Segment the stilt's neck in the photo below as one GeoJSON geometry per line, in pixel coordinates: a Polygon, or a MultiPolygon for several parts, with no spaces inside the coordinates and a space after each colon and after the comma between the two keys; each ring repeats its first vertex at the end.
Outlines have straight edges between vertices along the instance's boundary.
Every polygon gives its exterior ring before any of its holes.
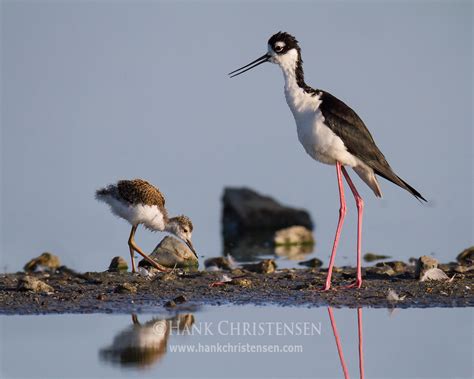
{"type": "Polygon", "coordinates": [[[298,49],[294,49],[289,52],[286,57],[279,62],[284,76],[285,82],[285,89],[289,90],[291,89],[295,90],[299,88],[306,92],[313,92],[314,90],[306,84],[304,79],[303,62],[301,58],[301,53],[298,49]]]}
{"type": "Polygon", "coordinates": [[[285,82],[285,94],[286,100],[295,117],[298,113],[311,110],[315,111],[316,105],[314,95],[318,92],[307,85],[304,80],[304,74],[301,56],[299,50],[294,49],[288,52],[284,58],[280,60],[279,64],[282,70],[285,82]]]}

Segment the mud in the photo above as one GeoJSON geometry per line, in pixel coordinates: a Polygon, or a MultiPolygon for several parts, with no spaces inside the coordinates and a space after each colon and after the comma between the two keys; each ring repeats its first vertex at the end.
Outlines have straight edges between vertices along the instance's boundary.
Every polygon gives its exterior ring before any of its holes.
{"type": "MultiPolygon", "coordinates": [[[[26,273],[0,274],[0,314],[82,313],[112,313],[153,312],[179,297],[186,300],[175,306],[180,308],[227,304],[276,304],[284,306],[303,306],[314,307],[330,305],[337,307],[459,307],[474,306],[474,270],[457,274],[452,281],[418,282],[414,276],[414,269],[410,266],[405,272],[391,276],[382,274],[375,268],[363,269],[364,282],[360,289],[345,289],[355,275],[355,268],[340,268],[333,274],[333,289],[325,292],[321,291],[326,275],[325,269],[303,269],[281,270],[271,273],[259,273],[238,269],[225,274],[234,280],[222,284],[223,272],[205,272],[164,274],[160,273],[152,279],[129,273],[92,272],[80,274],[67,269],[52,274],[44,273],[28,274],[52,287],[55,291],[46,293],[19,290],[18,284],[26,273]],[[395,302],[387,300],[388,290],[393,290],[404,300],[395,302]]],[[[450,278],[456,273],[448,268],[446,272],[450,278]]]]}

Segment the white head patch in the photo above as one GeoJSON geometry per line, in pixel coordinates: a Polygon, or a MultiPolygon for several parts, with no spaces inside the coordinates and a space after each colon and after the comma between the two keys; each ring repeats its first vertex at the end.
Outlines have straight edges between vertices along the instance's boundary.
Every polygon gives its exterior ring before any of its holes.
{"type": "Polygon", "coordinates": [[[275,49],[276,47],[277,51],[280,51],[286,46],[285,42],[281,41],[277,42],[275,45],[275,49]]]}

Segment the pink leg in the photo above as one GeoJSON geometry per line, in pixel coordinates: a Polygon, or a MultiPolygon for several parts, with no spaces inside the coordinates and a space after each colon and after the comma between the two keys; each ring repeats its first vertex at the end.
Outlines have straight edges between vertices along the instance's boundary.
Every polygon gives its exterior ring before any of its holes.
{"type": "Polygon", "coordinates": [[[343,185],[341,172],[341,168],[344,169],[338,161],[336,164],[338,184],[339,189],[340,203],[339,218],[334,241],[331,255],[329,265],[325,286],[323,287],[323,291],[329,290],[331,283],[331,279],[334,262],[338,244],[342,227],[346,213],[346,204],[345,202],[343,185]]]}
{"type": "Polygon", "coordinates": [[[364,203],[355,186],[349,176],[345,168],[342,166],[342,172],[353,194],[355,199],[358,212],[357,243],[357,274],[356,281],[348,287],[355,287],[360,288],[362,283],[361,266],[361,251],[362,229],[362,224],[364,203]]]}
{"type": "Polygon", "coordinates": [[[342,348],[334,317],[333,311],[331,307],[328,307],[328,311],[332,328],[333,332],[336,342],[338,352],[341,364],[344,374],[344,378],[347,379],[349,378],[349,376],[347,368],[343,354],[342,348]]]}
{"type": "Polygon", "coordinates": [[[362,314],[362,308],[358,308],[357,310],[358,316],[358,325],[359,345],[359,361],[360,379],[364,379],[364,360],[363,349],[363,345],[362,314]]]}

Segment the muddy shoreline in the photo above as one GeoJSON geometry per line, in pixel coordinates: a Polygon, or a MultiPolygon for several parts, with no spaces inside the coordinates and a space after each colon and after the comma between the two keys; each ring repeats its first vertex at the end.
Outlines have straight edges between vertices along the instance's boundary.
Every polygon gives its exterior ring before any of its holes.
{"type": "MultiPolygon", "coordinates": [[[[364,283],[361,289],[345,289],[341,287],[350,283],[355,274],[355,269],[349,267],[336,270],[333,277],[334,289],[324,292],[319,291],[324,282],[326,274],[325,269],[287,269],[269,273],[256,273],[238,269],[225,273],[234,281],[219,285],[211,285],[221,280],[223,273],[202,271],[191,273],[175,272],[171,274],[159,273],[152,279],[129,273],[92,272],[80,274],[69,270],[52,273],[38,273],[28,274],[30,278],[38,279],[53,288],[48,292],[36,292],[19,289],[18,283],[26,277],[26,273],[0,274],[0,314],[93,313],[111,313],[152,312],[165,309],[176,310],[204,305],[241,304],[296,306],[316,307],[329,305],[337,307],[397,307],[401,308],[446,307],[465,307],[474,306],[474,271],[456,275],[452,281],[434,281],[420,282],[416,280],[413,267],[402,274],[389,276],[378,273],[370,267],[364,270],[364,283]],[[386,298],[389,290],[395,291],[403,300],[391,301],[386,298]]],[[[451,278],[456,273],[447,271],[451,278]]]]}

